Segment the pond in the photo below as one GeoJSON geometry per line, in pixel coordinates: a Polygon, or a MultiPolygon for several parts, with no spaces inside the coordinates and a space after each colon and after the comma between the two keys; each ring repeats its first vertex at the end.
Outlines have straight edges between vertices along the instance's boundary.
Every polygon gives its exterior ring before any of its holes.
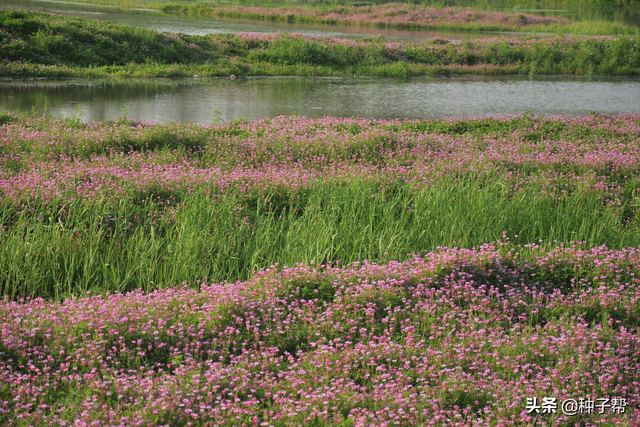
{"type": "Polygon", "coordinates": [[[529,112],[538,115],[586,115],[592,112],[611,114],[628,113],[640,114],[640,78],[568,78],[564,77],[532,78],[509,77],[493,78],[476,77],[416,78],[404,81],[372,78],[342,79],[269,78],[213,79],[205,81],[197,79],[107,82],[43,81],[0,81],[0,110],[44,113],[68,117],[80,112],[84,121],[120,118],[126,109],[127,116],[147,121],[172,121],[210,123],[216,118],[227,121],[241,118],[247,120],[293,114],[315,117],[329,116],[346,117],[430,119],[484,115],[502,115],[529,112]]]}

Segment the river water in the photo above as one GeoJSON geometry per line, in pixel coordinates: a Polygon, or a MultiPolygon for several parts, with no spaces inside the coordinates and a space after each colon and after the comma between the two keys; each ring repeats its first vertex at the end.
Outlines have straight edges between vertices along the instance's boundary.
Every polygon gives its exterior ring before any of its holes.
{"type": "MultiPolygon", "coordinates": [[[[147,121],[179,121],[210,123],[217,117],[222,120],[244,119],[249,120],[293,114],[315,117],[325,116],[415,119],[515,114],[528,111],[540,115],[583,115],[595,112],[611,114],[626,113],[640,113],[640,78],[576,78],[558,77],[538,78],[506,77],[494,78],[478,77],[456,78],[441,77],[404,80],[362,78],[352,79],[260,78],[225,79],[135,80],[116,82],[63,81],[48,82],[41,80],[16,81],[0,78],[0,110],[31,111],[69,117],[79,111],[87,121],[121,117],[124,108],[128,116],[147,121]]],[[[290,25],[281,23],[227,22],[167,16],[152,10],[124,10],[117,7],[92,5],[44,0],[0,0],[0,7],[16,7],[64,13],[96,19],[142,26],[162,31],[202,34],[218,32],[246,32],[269,33],[282,31],[350,38],[376,35],[405,40],[418,40],[438,36],[455,40],[496,34],[423,32],[330,26],[290,25]]]]}
{"type": "Polygon", "coordinates": [[[601,79],[573,78],[501,78],[470,77],[466,78],[422,78],[403,81],[388,79],[258,78],[199,80],[194,79],[111,82],[88,82],[0,81],[0,109],[41,113],[46,112],[58,116],[72,117],[77,111],[87,121],[120,118],[125,110],[128,117],[149,121],[171,121],[211,123],[215,116],[226,121],[242,118],[248,120],[294,114],[315,117],[329,116],[346,117],[429,119],[486,115],[503,115],[530,112],[537,115],[584,115],[594,112],[610,114],[629,113],[640,114],[640,80],[620,78],[601,79]]]}

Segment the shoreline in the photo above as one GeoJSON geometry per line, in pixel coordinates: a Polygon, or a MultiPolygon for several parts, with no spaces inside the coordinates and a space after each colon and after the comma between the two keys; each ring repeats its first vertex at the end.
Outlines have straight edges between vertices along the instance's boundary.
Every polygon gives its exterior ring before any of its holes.
{"type": "Polygon", "coordinates": [[[453,43],[445,39],[436,38],[422,42],[390,42],[381,37],[365,38],[356,40],[293,34],[212,34],[205,36],[194,36],[177,33],[162,33],[152,30],[125,25],[92,21],[88,19],[41,12],[0,11],[0,77],[187,77],[195,75],[204,77],[245,76],[365,76],[404,78],[422,75],[476,74],[497,75],[576,75],[629,76],[640,75],[640,36],[604,36],[572,37],[546,36],[498,37],[453,43]]]}

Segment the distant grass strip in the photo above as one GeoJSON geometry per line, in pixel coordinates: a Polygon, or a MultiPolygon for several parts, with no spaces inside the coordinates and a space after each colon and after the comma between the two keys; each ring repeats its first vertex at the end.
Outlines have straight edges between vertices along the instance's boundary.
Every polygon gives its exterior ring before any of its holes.
{"type": "Polygon", "coordinates": [[[330,24],[363,27],[388,28],[417,30],[482,31],[542,32],[547,33],[585,35],[610,35],[635,34],[638,30],[625,24],[603,21],[592,21],[574,22],[565,18],[508,12],[489,11],[457,7],[433,7],[404,3],[390,3],[362,6],[349,6],[343,5],[310,7],[306,6],[286,7],[224,6],[197,3],[189,4],[179,3],[161,5],[160,10],[169,13],[193,16],[225,18],[294,23],[330,24]]]}
{"type": "MultiPolygon", "coordinates": [[[[472,10],[495,10],[496,6],[509,5],[525,5],[529,7],[533,6],[539,9],[553,9],[560,5],[571,6],[579,6],[587,8],[608,8],[629,9],[640,8],[640,0],[503,0],[499,2],[492,0],[472,0],[459,9],[472,10]]],[[[160,9],[164,6],[185,4],[168,0],[69,0],[69,2],[78,3],[120,6],[124,8],[149,8],[160,9]]],[[[388,2],[381,0],[369,2],[360,2],[356,0],[313,0],[306,3],[305,7],[312,9],[325,9],[346,6],[362,8],[368,6],[372,3],[376,6],[381,6],[388,2]]],[[[448,0],[423,0],[418,4],[409,2],[407,3],[417,7],[428,8],[432,7],[437,8],[451,7],[457,2],[448,0]]],[[[252,4],[262,3],[267,6],[273,6],[273,2],[266,0],[253,0],[252,4]]],[[[197,5],[198,0],[183,0],[197,5]]],[[[240,3],[242,0],[236,0],[228,3],[240,3]]]]}
{"type": "Polygon", "coordinates": [[[502,237],[505,232],[522,243],[586,241],[589,247],[603,244],[616,249],[640,245],[640,148],[637,143],[640,116],[591,116],[583,118],[544,118],[527,116],[457,120],[415,121],[285,117],[248,123],[238,122],[204,126],[172,123],[152,124],[127,120],[87,124],[71,119],[28,118],[4,113],[0,120],[0,249],[0,294],[16,299],[23,297],[61,298],[91,292],[124,292],[137,289],[152,290],[207,278],[212,282],[249,279],[255,270],[277,264],[292,266],[297,262],[362,261],[388,262],[442,246],[474,247],[502,237]]]}
{"type": "MultiPolygon", "coordinates": [[[[506,4],[523,4],[529,6],[534,5],[538,7],[542,7],[546,6],[550,8],[560,5],[575,6],[594,8],[602,7],[605,8],[636,8],[640,7],[640,0],[503,0],[499,3],[506,4]]],[[[492,6],[496,3],[494,0],[474,0],[473,2],[475,7],[480,7],[484,4],[492,6]]],[[[92,2],[109,1],[111,0],[88,0],[92,2]]],[[[432,0],[431,2],[437,3],[439,0],[432,0]]],[[[118,2],[122,0],[114,0],[118,2]]],[[[126,1],[132,2],[129,0],[123,0],[126,1]]]]}
{"type": "MultiPolygon", "coordinates": [[[[114,0],[79,0],[78,3],[88,3],[119,6],[126,8],[145,8],[161,10],[166,13],[187,16],[308,24],[321,24],[413,30],[486,31],[540,32],[547,33],[583,35],[612,35],[635,34],[638,29],[626,24],[590,18],[578,22],[555,16],[544,16],[523,12],[483,10],[495,8],[495,3],[484,6],[480,3],[470,5],[449,7],[438,1],[424,2],[420,4],[406,3],[389,3],[360,5],[338,4],[321,4],[297,6],[274,7],[270,5],[259,6],[231,5],[224,5],[220,3],[114,0]]],[[[640,7],[639,0],[587,0],[589,7],[640,7]]],[[[561,4],[587,6],[583,0],[568,0],[561,4]]],[[[517,1],[510,1],[515,4],[522,3],[517,1]]],[[[528,7],[533,2],[527,1],[528,7]]]]}
{"type": "Polygon", "coordinates": [[[600,37],[545,37],[499,38],[471,41],[458,44],[439,39],[418,43],[388,42],[381,38],[353,40],[281,34],[263,35],[239,34],[215,34],[204,36],[162,33],[142,28],[46,13],[19,11],[0,11],[0,75],[11,77],[164,77],[249,75],[286,76],[363,76],[402,77],[451,73],[508,74],[640,75],[640,36],[600,37]]]}

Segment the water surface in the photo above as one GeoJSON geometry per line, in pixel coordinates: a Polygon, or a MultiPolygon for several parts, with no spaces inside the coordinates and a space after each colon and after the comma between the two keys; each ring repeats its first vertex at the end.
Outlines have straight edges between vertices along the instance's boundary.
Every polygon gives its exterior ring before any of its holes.
{"type": "Polygon", "coordinates": [[[372,78],[344,79],[269,78],[217,79],[206,81],[194,79],[115,82],[92,82],[0,81],[0,109],[41,113],[46,109],[49,115],[72,117],[79,108],[85,121],[119,118],[126,108],[127,116],[147,121],[171,121],[211,123],[215,115],[226,121],[241,118],[248,120],[294,114],[315,117],[329,116],[346,117],[432,119],[486,115],[503,115],[530,112],[537,115],[586,115],[592,112],[611,114],[631,113],[640,114],[640,79],[610,78],[605,79],[571,78],[501,78],[470,77],[466,78],[422,78],[405,81],[372,78]]]}

